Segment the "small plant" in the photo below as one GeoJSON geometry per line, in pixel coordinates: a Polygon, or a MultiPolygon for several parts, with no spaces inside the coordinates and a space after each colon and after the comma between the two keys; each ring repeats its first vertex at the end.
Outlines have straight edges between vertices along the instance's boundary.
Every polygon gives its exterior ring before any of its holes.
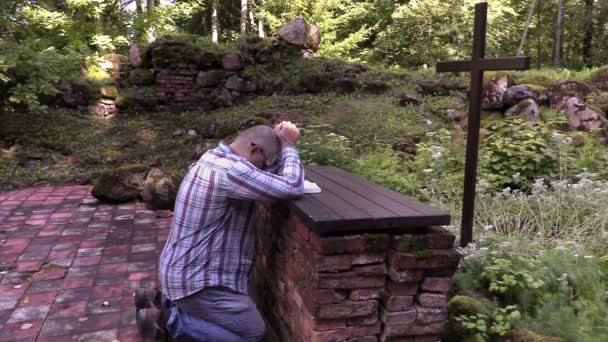
{"type": "Polygon", "coordinates": [[[339,167],[344,167],[351,162],[351,149],[349,146],[349,139],[343,136],[336,134],[331,131],[331,126],[327,125],[310,125],[302,128],[302,138],[299,144],[300,155],[304,164],[308,164],[331,165],[339,167]]]}

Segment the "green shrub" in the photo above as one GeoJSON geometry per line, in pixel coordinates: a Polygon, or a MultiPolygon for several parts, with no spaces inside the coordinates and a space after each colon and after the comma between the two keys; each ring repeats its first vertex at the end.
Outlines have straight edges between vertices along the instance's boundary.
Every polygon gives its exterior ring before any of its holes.
{"type": "Polygon", "coordinates": [[[298,146],[302,162],[306,164],[331,165],[339,167],[346,167],[351,161],[352,156],[349,139],[343,136],[336,134],[331,131],[331,126],[327,125],[311,125],[302,127],[302,138],[298,146]]]}

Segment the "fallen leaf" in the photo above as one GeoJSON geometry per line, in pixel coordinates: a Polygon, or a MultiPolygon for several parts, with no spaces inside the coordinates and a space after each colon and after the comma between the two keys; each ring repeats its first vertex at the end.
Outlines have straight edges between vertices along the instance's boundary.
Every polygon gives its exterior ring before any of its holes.
{"type": "Polygon", "coordinates": [[[20,328],[22,330],[27,330],[32,328],[33,326],[33,324],[29,323],[25,323],[27,324],[23,324],[20,328]]]}
{"type": "Polygon", "coordinates": [[[24,296],[23,303],[26,304],[30,302],[30,298],[26,296],[25,298],[24,296]]]}
{"type": "Polygon", "coordinates": [[[18,289],[22,287],[22,285],[17,285],[13,286],[13,288],[18,289]]]}
{"type": "Polygon", "coordinates": [[[88,317],[82,317],[78,318],[78,321],[83,322],[88,320],[88,317]]]}
{"type": "Polygon", "coordinates": [[[102,306],[108,306],[111,304],[107,301],[104,301],[102,304],[102,306]]]}

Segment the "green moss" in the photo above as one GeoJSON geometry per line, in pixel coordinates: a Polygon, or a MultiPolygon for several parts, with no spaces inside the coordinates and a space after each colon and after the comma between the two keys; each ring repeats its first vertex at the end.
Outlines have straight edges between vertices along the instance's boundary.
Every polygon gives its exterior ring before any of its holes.
{"type": "Polygon", "coordinates": [[[455,317],[463,315],[465,316],[469,316],[477,314],[486,314],[486,315],[490,313],[487,304],[485,304],[481,301],[475,298],[469,296],[461,295],[456,295],[448,302],[447,307],[448,313],[451,317],[455,317]]]}
{"type": "Polygon", "coordinates": [[[592,101],[593,105],[594,105],[603,110],[605,113],[608,112],[608,92],[604,92],[594,97],[592,101]]]}
{"type": "Polygon", "coordinates": [[[507,73],[503,71],[493,71],[489,72],[485,72],[484,74],[483,81],[483,85],[486,86],[494,79],[496,78],[500,78],[505,76],[510,80],[509,85],[513,84],[514,82],[512,76],[511,76],[507,73]]]}
{"type": "Polygon", "coordinates": [[[153,83],[154,79],[154,74],[150,69],[142,68],[138,68],[131,70],[131,71],[129,75],[129,80],[131,83],[141,85],[153,83]]]}
{"type": "Polygon", "coordinates": [[[61,266],[51,263],[45,263],[42,267],[43,270],[49,270],[60,269],[61,267],[61,266]]]}
{"type": "Polygon", "coordinates": [[[497,112],[493,111],[490,112],[486,111],[482,111],[481,116],[481,126],[485,128],[489,126],[494,123],[503,119],[503,116],[501,112],[497,112]]]}
{"type": "Polygon", "coordinates": [[[589,80],[593,82],[604,82],[608,81],[608,65],[604,65],[606,66],[601,67],[596,70],[590,75],[589,80]]]}
{"type": "Polygon", "coordinates": [[[560,342],[564,340],[557,337],[552,337],[541,335],[530,330],[523,328],[516,328],[509,333],[510,340],[514,342],[560,342]]]}
{"type": "Polygon", "coordinates": [[[148,166],[144,164],[135,164],[131,165],[127,165],[112,169],[101,174],[99,178],[96,181],[90,193],[96,198],[102,201],[110,203],[122,203],[133,199],[137,197],[139,193],[139,189],[136,185],[126,183],[124,179],[133,174],[138,173],[147,172],[148,166]]]}
{"type": "Polygon", "coordinates": [[[118,95],[118,90],[116,86],[104,86],[100,88],[100,90],[101,96],[105,98],[112,99],[116,98],[118,95]]]}
{"type": "Polygon", "coordinates": [[[541,86],[547,88],[556,80],[552,78],[547,76],[541,75],[537,75],[539,76],[527,77],[523,78],[519,80],[518,79],[518,84],[527,84],[525,85],[531,84],[541,86]]]}
{"type": "Polygon", "coordinates": [[[527,84],[518,84],[518,85],[527,87],[537,92],[538,93],[542,93],[546,91],[548,89],[545,87],[540,85],[534,84],[529,84],[525,83],[527,84]]]}
{"type": "Polygon", "coordinates": [[[157,102],[157,99],[154,88],[153,86],[148,86],[146,87],[132,87],[121,90],[120,94],[116,97],[115,101],[118,108],[125,111],[131,111],[142,110],[156,106],[157,102]]]}

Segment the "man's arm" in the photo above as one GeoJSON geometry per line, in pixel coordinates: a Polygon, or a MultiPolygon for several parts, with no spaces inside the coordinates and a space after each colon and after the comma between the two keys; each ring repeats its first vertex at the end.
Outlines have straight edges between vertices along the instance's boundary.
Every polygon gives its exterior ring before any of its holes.
{"type": "Polygon", "coordinates": [[[304,172],[297,150],[291,147],[283,147],[281,154],[279,175],[275,175],[271,173],[260,170],[250,163],[244,162],[236,162],[228,172],[227,176],[228,184],[228,197],[238,199],[258,200],[273,201],[298,197],[303,194],[304,172]]]}

